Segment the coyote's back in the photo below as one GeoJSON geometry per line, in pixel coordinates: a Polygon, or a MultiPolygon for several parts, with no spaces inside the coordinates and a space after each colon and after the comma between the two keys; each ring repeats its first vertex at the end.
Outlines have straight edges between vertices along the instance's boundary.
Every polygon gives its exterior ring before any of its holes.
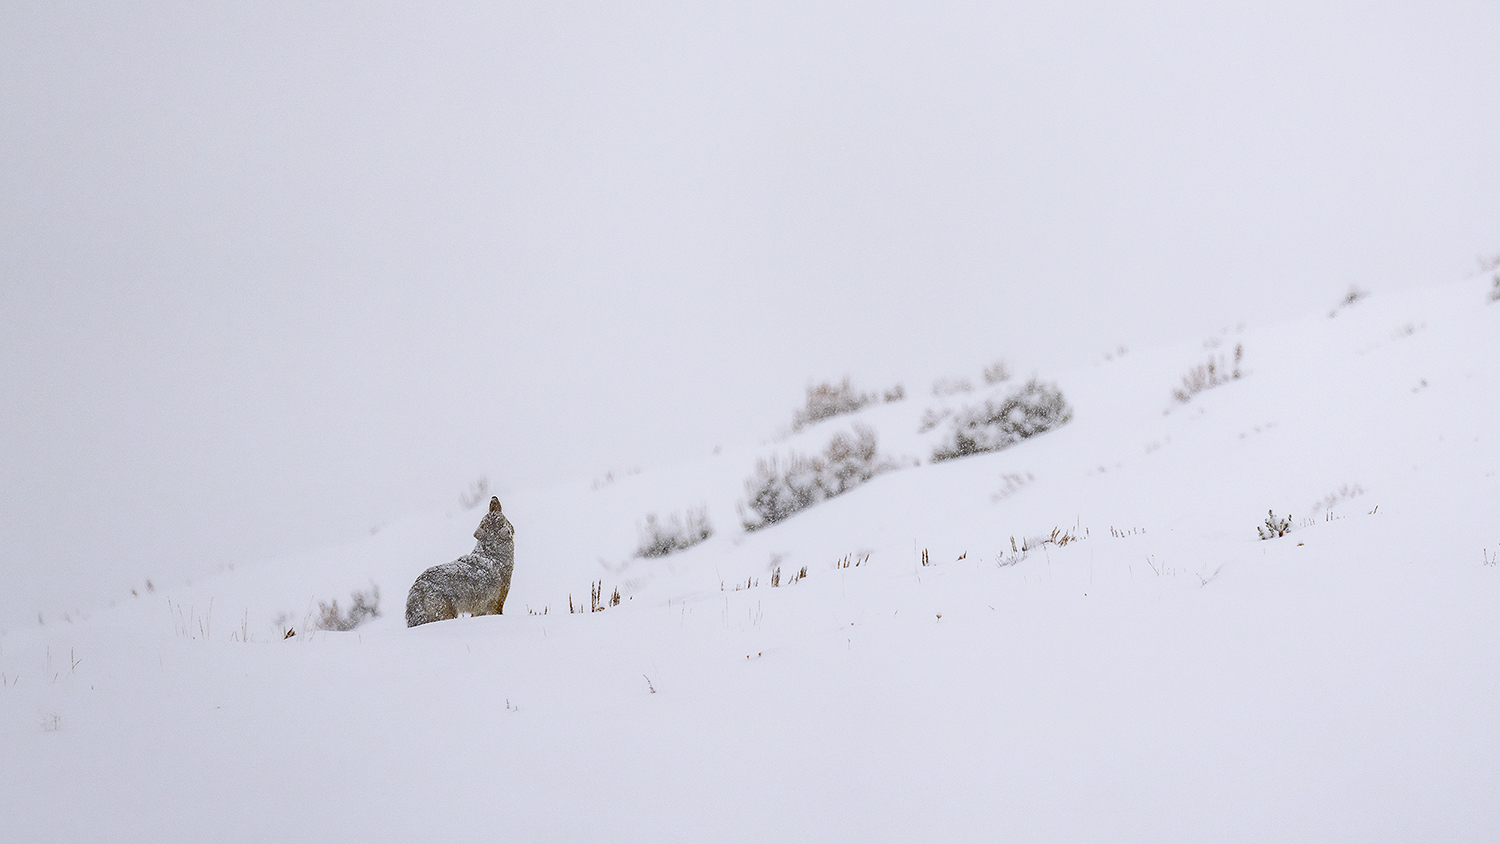
{"type": "Polygon", "coordinates": [[[514,559],[514,527],[503,514],[497,497],[492,497],[489,509],[474,534],[477,541],[474,552],[449,563],[429,568],[418,577],[409,592],[406,610],[406,620],[409,627],[431,622],[455,618],[464,613],[471,615],[501,614],[509,589],[514,559]]]}

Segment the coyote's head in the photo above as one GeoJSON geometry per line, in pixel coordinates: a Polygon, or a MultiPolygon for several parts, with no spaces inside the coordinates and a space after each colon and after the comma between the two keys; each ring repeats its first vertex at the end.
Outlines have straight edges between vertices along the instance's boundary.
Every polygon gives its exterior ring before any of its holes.
{"type": "Polygon", "coordinates": [[[498,497],[492,497],[489,509],[474,534],[475,539],[483,543],[510,541],[514,535],[514,528],[507,518],[503,515],[498,497]]]}

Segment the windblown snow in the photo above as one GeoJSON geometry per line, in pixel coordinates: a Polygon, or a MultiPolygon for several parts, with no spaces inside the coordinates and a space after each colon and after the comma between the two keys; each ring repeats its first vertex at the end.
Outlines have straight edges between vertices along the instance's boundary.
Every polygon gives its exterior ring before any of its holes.
{"type": "Polygon", "coordinates": [[[1486,278],[1357,301],[1283,325],[1231,326],[1173,348],[1116,352],[1077,372],[1034,372],[1017,356],[1005,382],[957,371],[829,418],[777,433],[682,466],[601,468],[599,476],[504,496],[515,530],[515,569],[505,613],[405,628],[401,609],[416,574],[468,552],[482,509],[416,513],[352,544],[225,571],[197,583],[145,583],[113,604],[0,636],[0,828],[10,841],[394,841],[470,837],[528,841],[1500,841],[1500,400],[1500,311],[1486,278]],[[759,460],[817,454],[857,424],[877,434],[882,472],[770,525],[745,531],[746,482],[759,460]],[[993,452],[934,463],[932,453],[966,410],[1011,393],[1031,377],[1057,386],[1072,409],[1071,421],[993,452]],[[635,557],[643,523],[702,510],[713,528],[708,539],[660,557],[635,557]],[[316,629],[320,604],[379,589],[381,615],[345,633],[316,629]],[[1185,376],[1212,360],[1220,379],[1180,401],[1185,376]],[[1268,520],[1291,529],[1264,540],[1268,520]]]}

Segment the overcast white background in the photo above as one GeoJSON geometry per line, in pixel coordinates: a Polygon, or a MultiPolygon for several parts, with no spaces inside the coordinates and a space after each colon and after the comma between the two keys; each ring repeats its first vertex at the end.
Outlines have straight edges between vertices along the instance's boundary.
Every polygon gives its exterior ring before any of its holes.
{"type": "Polygon", "coordinates": [[[1091,361],[1121,344],[1139,349],[1328,306],[1352,283],[1377,291],[1461,277],[1500,245],[1500,6],[1490,3],[1001,4],[663,3],[580,4],[10,3],[0,6],[0,629],[106,600],[146,577],[173,578],[354,536],[411,510],[450,507],[468,480],[487,473],[501,490],[706,455],[717,443],[755,441],[787,422],[807,380],[849,374],[870,387],[905,379],[918,395],[935,374],[967,374],[995,356],[1044,374],[1091,361]]]}

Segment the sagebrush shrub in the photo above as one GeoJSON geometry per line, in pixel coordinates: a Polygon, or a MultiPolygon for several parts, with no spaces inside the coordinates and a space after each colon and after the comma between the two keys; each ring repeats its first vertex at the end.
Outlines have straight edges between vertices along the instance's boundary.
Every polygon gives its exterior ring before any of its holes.
{"type": "Polygon", "coordinates": [[[380,616],[379,606],[380,596],[378,585],[372,583],[369,590],[354,590],[351,594],[351,604],[346,615],[340,612],[338,601],[319,602],[318,616],[314,621],[314,627],[321,630],[342,631],[352,630],[365,621],[380,616]]]}
{"type": "Polygon", "coordinates": [[[1007,381],[1012,376],[1004,359],[996,361],[985,367],[982,373],[985,383],[991,385],[1001,383],[1007,381]]]}
{"type": "Polygon", "coordinates": [[[850,378],[846,376],[837,384],[826,382],[808,386],[806,390],[806,403],[804,408],[794,411],[793,429],[798,430],[817,421],[839,415],[855,412],[876,400],[876,396],[856,391],[851,384],[850,378]]]}
{"type": "Polygon", "coordinates": [[[841,432],[835,433],[826,447],[823,456],[823,470],[819,477],[820,487],[831,497],[842,494],[867,481],[880,471],[876,433],[864,425],[854,425],[852,434],[841,432]]]}
{"type": "Polygon", "coordinates": [[[1263,525],[1256,526],[1260,539],[1266,540],[1283,536],[1291,531],[1292,527],[1290,516],[1279,518],[1274,515],[1274,511],[1268,511],[1268,516],[1263,525]]]}
{"type": "Polygon", "coordinates": [[[684,515],[672,514],[661,520],[654,514],[648,514],[644,525],[639,527],[640,544],[634,556],[644,558],[659,558],[694,546],[710,538],[714,531],[708,516],[706,507],[687,510],[684,515]]]}
{"type": "Polygon", "coordinates": [[[825,499],[840,495],[866,482],[881,472],[895,468],[895,463],[879,458],[877,436],[873,430],[863,425],[854,425],[852,433],[839,432],[834,435],[821,455],[811,457],[794,453],[785,457],[773,456],[758,460],[754,473],[746,482],[746,501],[741,507],[742,524],[747,531],[753,531],[778,522],[825,499]]]}
{"type": "Polygon", "coordinates": [[[1232,367],[1226,365],[1223,356],[1210,356],[1206,363],[1194,366],[1182,379],[1182,386],[1173,390],[1173,398],[1180,403],[1187,403],[1197,393],[1242,377],[1240,366],[1243,355],[1243,345],[1238,343],[1235,348],[1232,367]]]}
{"type": "Polygon", "coordinates": [[[778,522],[816,503],[824,497],[817,481],[819,467],[817,459],[794,454],[785,458],[775,455],[757,461],[755,472],[746,482],[747,501],[746,506],[754,514],[754,518],[741,513],[743,525],[747,531],[753,531],[778,522]]]}
{"type": "Polygon", "coordinates": [[[934,462],[1006,449],[1022,440],[1048,431],[1071,420],[1072,410],[1057,387],[1033,378],[1017,391],[998,402],[987,399],[983,404],[965,408],[954,415],[949,439],[933,451],[934,462]]]}

